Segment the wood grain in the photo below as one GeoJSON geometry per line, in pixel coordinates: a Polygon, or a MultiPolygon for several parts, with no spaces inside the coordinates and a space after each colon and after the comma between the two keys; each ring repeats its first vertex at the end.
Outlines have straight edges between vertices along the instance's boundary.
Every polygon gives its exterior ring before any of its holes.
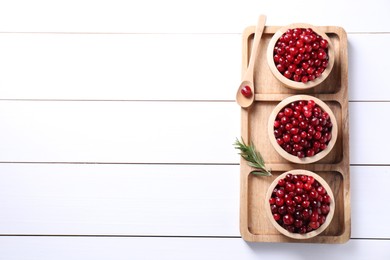
{"type": "MultiPolygon", "coordinates": [[[[248,111],[242,111],[241,123],[246,142],[252,141],[262,153],[265,161],[277,176],[285,171],[296,169],[305,169],[320,173],[328,180],[337,200],[335,217],[328,229],[318,236],[304,241],[311,243],[345,243],[349,239],[351,231],[350,203],[349,138],[348,77],[347,34],[342,28],[328,26],[320,27],[331,39],[335,54],[335,62],[333,70],[329,77],[315,88],[302,91],[287,88],[272,75],[268,67],[266,55],[268,41],[279,28],[274,26],[267,26],[263,35],[265,43],[260,45],[264,48],[260,51],[258,64],[260,64],[255,71],[256,97],[253,108],[248,111]],[[310,94],[326,102],[334,113],[339,127],[338,136],[334,149],[325,157],[314,164],[294,164],[281,157],[273,148],[268,138],[268,120],[272,110],[282,99],[295,94],[310,94]]],[[[242,158],[240,164],[241,168],[240,229],[242,236],[245,240],[255,242],[303,242],[288,238],[277,232],[275,228],[266,221],[263,204],[258,205],[258,198],[264,197],[272,178],[260,177],[255,178],[249,174],[251,169],[242,158]]],[[[247,56],[250,48],[253,31],[253,27],[248,27],[243,34],[243,72],[247,64],[247,56]]]]}

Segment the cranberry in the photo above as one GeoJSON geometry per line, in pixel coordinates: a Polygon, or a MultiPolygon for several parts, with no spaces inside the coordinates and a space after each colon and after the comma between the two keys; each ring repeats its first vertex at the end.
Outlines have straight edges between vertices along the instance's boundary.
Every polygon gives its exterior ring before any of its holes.
{"type": "Polygon", "coordinates": [[[271,205],[271,212],[274,214],[278,212],[278,207],[275,205],[271,205]]]}
{"type": "Polygon", "coordinates": [[[294,143],[299,143],[301,139],[301,137],[297,135],[294,135],[293,138],[292,137],[294,143]]]}
{"type": "Polygon", "coordinates": [[[313,212],[310,217],[310,221],[315,222],[318,220],[319,214],[317,212],[313,212]]]}
{"type": "Polygon", "coordinates": [[[241,92],[244,97],[248,98],[252,96],[252,91],[250,87],[251,86],[246,85],[245,87],[244,85],[241,89],[241,92]]]}
{"type": "Polygon", "coordinates": [[[289,174],[286,175],[285,180],[289,182],[292,182],[293,180],[293,175],[289,173],[289,174]]]}
{"type": "Polygon", "coordinates": [[[285,178],[279,180],[273,191],[270,200],[269,198],[270,207],[274,220],[289,232],[304,234],[317,229],[325,223],[328,214],[330,210],[330,198],[323,186],[311,176],[303,175],[293,175],[289,173],[285,178]],[[302,187],[306,187],[308,189],[302,189],[302,187]]]}
{"type": "Polygon", "coordinates": [[[302,188],[296,188],[296,194],[301,195],[305,192],[304,191],[302,188]]]}
{"type": "Polygon", "coordinates": [[[295,229],[293,225],[285,225],[285,229],[290,232],[292,233],[295,232],[295,229]]]}
{"type": "Polygon", "coordinates": [[[320,225],[318,221],[313,221],[309,223],[309,225],[313,230],[318,229],[320,225]]]}
{"type": "Polygon", "coordinates": [[[294,223],[294,218],[289,214],[285,215],[283,217],[283,223],[287,225],[290,225],[294,223]]]}
{"type": "Polygon", "coordinates": [[[295,208],[292,204],[292,206],[287,206],[287,212],[290,214],[294,214],[295,212],[295,208]]]}
{"type": "Polygon", "coordinates": [[[302,227],[303,225],[303,221],[300,219],[295,219],[294,224],[295,227],[298,228],[302,227]]]}
{"type": "Polygon", "coordinates": [[[326,203],[330,203],[330,196],[328,195],[324,195],[323,198],[323,202],[326,203]]]}
{"type": "Polygon", "coordinates": [[[291,136],[289,134],[285,134],[284,136],[283,134],[283,141],[286,143],[290,142],[291,136]]]}
{"type": "Polygon", "coordinates": [[[318,219],[318,221],[320,225],[324,224],[325,220],[326,220],[326,216],[322,215],[320,215],[318,219]]]}
{"type": "Polygon", "coordinates": [[[287,182],[286,185],[286,190],[290,192],[294,191],[295,189],[295,185],[293,183],[287,182]]]}
{"type": "Polygon", "coordinates": [[[287,211],[286,206],[282,205],[284,206],[280,206],[277,211],[279,214],[284,215],[288,212],[287,211]]]}
{"type": "MultiPolygon", "coordinates": [[[[302,203],[302,197],[300,196],[296,196],[293,198],[295,202],[299,204],[302,203]]],[[[271,200],[270,203],[271,205],[271,200]]]]}
{"type": "Polygon", "coordinates": [[[314,188],[310,191],[309,196],[311,199],[317,199],[318,197],[318,193],[314,188]]]}
{"type": "Polygon", "coordinates": [[[326,193],[326,191],[324,187],[323,186],[319,186],[317,189],[318,194],[321,195],[325,195],[326,193]]]}
{"type": "MultiPolygon", "coordinates": [[[[296,188],[303,188],[303,183],[299,178],[297,179],[294,178],[294,180],[296,188]]],[[[299,176],[295,175],[296,176],[298,177],[299,176]]]]}
{"type": "Polygon", "coordinates": [[[324,49],[328,48],[328,41],[325,39],[321,39],[320,42],[320,47],[324,49]]]}
{"type": "Polygon", "coordinates": [[[297,233],[303,234],[307,233],[307,228],[304,226],[302,226],[299,230],[299,232],[297,233]]]}
{"type": "Polygon", "coordinates": [[[310,201],[306,200],[302,202],[302,206],[305,208],[308,208],[310,205],[310,201]]]}
{"type": "Polygon", "coordinates": [[[316,181],[315,180],[314,177],[310,176],[308,176],[307,179],[307,183],[312,184],[316,181]]]}
{"type": "Polygon", "coordinates": [[[327,215],[329,213],[330,209],[329,205],[325,204],[322,204],[321,207],[321,211],[323,215],[327,215]]]}
{"type": "Polygon", "coordinates": [[[310,191],[312,188],[310,183],[304,183],[303,189],[306,191],[310,191]]]}
{"type": "Polygon", "coordinates": [[[277,41],[274,49],[273,58],[275,65],[279,72],[289,79],[296,81],[305,83],[321,76],[324,70],[328,65],[328,51],[329,45],[328,41],[316,33],[310,28],[296,28],[293,30],[287,30],[277,41]]]}
{"type": "Polygon", "coordinates": [[[276,197],[280,198],[284,198],[285,194],[285,191],[282,189],[278,189],[276,192],[276,197]]]}

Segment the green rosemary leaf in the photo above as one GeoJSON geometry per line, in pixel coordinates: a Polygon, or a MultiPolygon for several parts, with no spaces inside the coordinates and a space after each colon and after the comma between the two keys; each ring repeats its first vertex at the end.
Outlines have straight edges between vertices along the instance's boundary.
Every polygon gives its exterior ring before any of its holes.
{"type": "Polygon", "coordinates": [[[239,141],[237,138],[234,144],[235,148],[241,151],[240,153],[241,157],[247,161],[248,161],[248,165],[252,167],[258,169],[251,172],[252,173],[256,175],[269,176],[271,176],[271,172],[265,167],[265,163],[263,158],[259,152],[256,149],[253,143],[251,141],[250,145],[246,145],[243,140],[239,141]]]}
{"type": "Polygon", "coordinates": [[[250,173],[255,175],[264,176],[269,176],[273,175],[268,171],[265,171],[253,170],[255,171],[251,171],[250,173]]]}

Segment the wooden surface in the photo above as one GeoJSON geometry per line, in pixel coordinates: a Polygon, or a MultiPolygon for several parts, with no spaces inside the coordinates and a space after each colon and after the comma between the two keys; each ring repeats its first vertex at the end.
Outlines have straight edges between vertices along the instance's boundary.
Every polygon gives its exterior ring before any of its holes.
{"type": "MultiPolygon", "coordinates": [[[[287,88],[278,79],[274,77],[267,61],[267,51],[270,40],[279,29],[278,27],[267,26],[263,35],[258,64],[254,73],[256,94],[255,103],[250,109],[241,109],[241,134],[245,143],[252,142],[262,155],[268,168],[272,169],[274,178],[256,177],[250,175],[251,168],[242,158],[240,162],[241,171],[240,213],[240,231],[242,236],[246,241],[255,242],[295,242],[316,243],[344,243],[349,240],[351,228],[350,190],[349,129],[348,84],[348,55],[347,37],[345,31],[339,27],[317,27],[329,35],[334,49],[334,67],[331,73],[322,83],[312,89],[298,90],[287,88]],[[275,177],[286,171],[294,169],[304,169],[316,172],[329,182],[335,195],[337,205],[334,220],[326,231],[318,236],[303,241],[291,239],[278,232],[267,219],[264,210],[264,204],[258,202],[265,200],[268,187],[275,177]],[[309,94],[325,102],[333,113],[332,117],[338,130],[336,143],[326,156],[314,163],[299,162],[290,157],[281,156],[275,147],[278,146],[273,138],[273,119],[279,111],[285,104],[285,98],[293,96],[298,98],[305,97],[301,94],[309,94]]],[[[249,27],[243,32],[242,65],[244,72],[249,60],[248,55],[253,37],[254,27],[249,27]]]]}
{"type": "Polygon", "coordinates": [[[386,149],[390,144],[377,130],[390,128],[387,116],[390,110],[386,63],[390,58],[390,52],[373,55],[372,50],[386,49],[390,44],[389,1],[383,0],[349,2],[332,0],[325,5],[304,1],[295,3],[302,12],[291,12],[290,1],[245,0],[241,1],[142,1],[106,0],[34,1],[0,1],[0,235],[0,259],[8,259],[260,259],[265,258],[304,259],[308,255],[316,255],[317,259],[347,259],[390,259],[390,225],[375,220],[379,209],[388,214],[388,207],[383,207],[384,198],[390,197],[389,189],[380,188],[390,181],[390,160],[386,149]],[[345,244],[333,245],[274,243],[247,243],[241,238],[239,230],[239,157],[231,144],[240,134],[240,107],[233,101],[241,76],[242,29],[255,24],[260,13],[267,14],[267,23],[278,26],[296,22],[306,22],[319,25],[343,26],[348,34],[351,189],[351,240],[345,244]],[[322,12],[312,12],[313,6],[322,12]]]}

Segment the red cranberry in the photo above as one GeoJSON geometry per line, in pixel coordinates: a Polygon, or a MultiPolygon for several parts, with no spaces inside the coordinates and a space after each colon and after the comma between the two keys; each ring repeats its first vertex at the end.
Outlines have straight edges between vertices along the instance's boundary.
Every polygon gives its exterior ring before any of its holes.
{"type": "Polygon", "coordinates": [[[293,180],[293,175],[289,173],[289,174],[286,175],[285,180],[289,182],[292,182],[293,180]]]}
{"type": "Polygon", "coordinates": [[[286,185],[286,190],[290,192],[294,191],[295,189],[295,185],[293,183],[287,182],[286,185]]]}
{"type": "Polygon", "coordinates": [[[252,96],[252,91],[250,87],[246,85],[247,86],[243,86],[241,89],[241,92],[244,97],[248,98],[252,96]]]}
{"type": "Polygon", "coordinates": [[[299,230],[299,232],[297,233],[303,234],[307,233],[307,228],[304,226],[302,226],[299,230]]]}
{"type": "Polygon", "coordinates": [[[274,214],[278,212],[278,207],[275,205],[271,205],[271,212],[274,214]]]}
{"type": "Polygon", "coordinates": [[[288,212],[287,211],[286,206],[282,205],[284,206],[280,206],[277,211],[279,214],[284,215],[288,212]]]}
{"type": "Polygon", "coordinates": [[[285,215],[283,217],[283,223],[286,225],[292,225],[294,222],[294,218],[289,214],[285,215]]]}
{"type": "Polygon", "coordinates": [[[323,225],[326,219],[326,216],[322,215],[320,215],[318,219],[318,221],[321,227],[322,223],[323,225]]]}
{"type": "Polygon", "coordinates": [[[306,200],[305,199],[302,203],[302,205],[304,208],[308,208],[310,205],[310,201],[306,200]]]}
{"type": "Polygon", "coordinates": [[[330,201],[330,196],[328,195],[324,195],[323,197],[323,201],[324,203],[328,203],[329,205],[330,201]]]}
{"type": "Polygon", "coordinates": [[[312,221],[314,222],[310,222],[309,225],[313,230],[318,229],[320,225],[318,221],[312,221]]]}
{"type": "Polygon", "coordinates": [[[283,205],[284,205],[284,200],[281,198],[277,197],[275,201],[276,206],[280,206],[279,207],[283,205]]]}
{"type": "Polygon", "coordinates": [[[285,194],[284,190],[282,189],[278,189],[276,192],[276,196],[279,198],[284,198],[285,194]]]}

